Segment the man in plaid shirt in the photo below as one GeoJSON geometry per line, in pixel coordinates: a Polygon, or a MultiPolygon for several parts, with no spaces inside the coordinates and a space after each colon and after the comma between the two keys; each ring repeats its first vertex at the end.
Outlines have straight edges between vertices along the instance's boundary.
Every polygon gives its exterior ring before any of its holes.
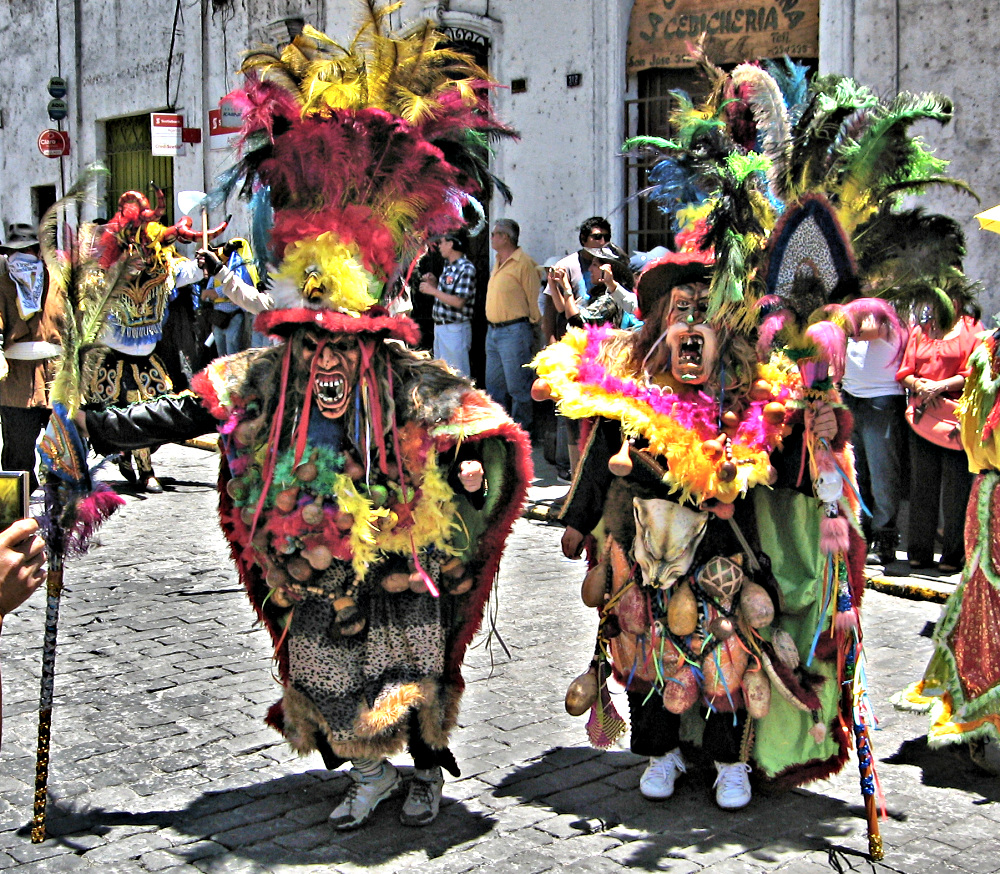
{"type": "Polygon", "coordinates": [[[470,376],[469,351],[471,346],[473,309],[475,299],[476,273],[474,265],[466,256],[468,245],[468,235],[463,229],[443,236],[438,244],[439,252],[447,262],[439,280],[432,274],[425,274],[419,288],[421,292],[435,298],[432,313],[435,326],[434,333],[434,356],[442,360],[464,375],[470,376]]]}

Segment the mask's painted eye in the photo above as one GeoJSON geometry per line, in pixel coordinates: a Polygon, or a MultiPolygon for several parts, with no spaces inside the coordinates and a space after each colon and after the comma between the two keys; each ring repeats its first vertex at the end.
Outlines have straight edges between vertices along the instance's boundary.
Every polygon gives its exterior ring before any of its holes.
{"type": "Polygon", "coordinates": [[[318,340],[312,333],[308,333],[303,335],[302,343],[305,350],[315,352],[318,347],[318,340]]]}

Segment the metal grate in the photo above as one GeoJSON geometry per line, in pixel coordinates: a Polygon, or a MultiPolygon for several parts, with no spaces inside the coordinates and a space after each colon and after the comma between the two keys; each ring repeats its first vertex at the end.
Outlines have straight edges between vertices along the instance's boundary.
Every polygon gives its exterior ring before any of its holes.
{"type": "Polygon", "coordinates": [[[166,214],[162,220],[166,224],[173,223],[174,208],[173,171],[173,159],[169,156],[152,156],[151,151],[150,115],[146,114],[110,120],[106,123],[106,159],[110,174],[107,192],[109,217],[115,213],[119,196],[127,190],[138,190],[153,200],[150,181],[163,189],[166,200],[166,214]]]}
{"type": "MultiPolygon", "coordinates": [[[[676,100],[669,92],[680,89],[687,92],[696,101],[704,97],[705,79],[694,69],[654,69],[641,71],[638,75],[638,97],[625,101],[625,116],[626,130],[629,137],[642,135],[668,138],[672,135],[669,119],[676,100]]],[[[656,246],[671,244],[670,217],[663,214],[657,206],[646,199],[634,197],[648,186],[648,175],[654,160],[631,157],[625,161],[626,189],[629,205],[626,215],[626,245],[629,250],[646,251],[656,246]]]]}

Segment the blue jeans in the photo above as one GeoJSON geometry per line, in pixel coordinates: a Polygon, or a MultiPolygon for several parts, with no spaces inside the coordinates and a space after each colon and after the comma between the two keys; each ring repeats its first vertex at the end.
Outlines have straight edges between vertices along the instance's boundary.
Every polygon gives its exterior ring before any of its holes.
{"type": "Polygon", "coordinates": [[[489,326],[486,339],[486,360],[485,387],[488,394],[509,411],[513,419],[525,430],[530,430],[533,422],[533,410],[530,392],[533,381],[533,372],[525,366],[531,361],[534,336],[534,328],[526,321],[502,327],[489,326]]]}
{"type": "Polygon", "coordinates": [[[857,475],[862,498],[872,514],[871,525],[874,533],[888,529],[895,529],[900,500],[907,491],[902,478],[902,469],[906,424],[904,416],[905,395],[891,395],[868,398],[860,398],[843,391],[843,401],[852,414],[854,422],[852,436],[855,453],[857,475]]]}
{"type": "Polygon", "coordinates": [[[472,326],[470,322],[457,322],[445,324],[435,324],[434,333],[434,357],[442,360],[467,377],[470,376],[469,352],[472,340],[472,326]]]}
{"type": "Polygon", "coordinates": [[[225,329],[214,325],[212,329],[215,342],[217,357],[222,357],[241,351],[241,339],[244,316],[244,312],[240,311],[234,313],[225,329]]]}

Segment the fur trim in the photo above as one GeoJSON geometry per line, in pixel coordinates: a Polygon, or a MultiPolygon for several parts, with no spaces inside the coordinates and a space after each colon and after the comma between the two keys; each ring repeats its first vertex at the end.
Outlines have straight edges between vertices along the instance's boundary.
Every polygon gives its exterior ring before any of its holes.
{"type": "Polygon", "coordinates": [[[399,724],[404,723],[411,708],[422,707],[428,698],[427,680],[416,683],[405,683],[378,697],[373,707],[362,706],[354,723],[358,739],[370,739],[390,730],[399,724]]]}

